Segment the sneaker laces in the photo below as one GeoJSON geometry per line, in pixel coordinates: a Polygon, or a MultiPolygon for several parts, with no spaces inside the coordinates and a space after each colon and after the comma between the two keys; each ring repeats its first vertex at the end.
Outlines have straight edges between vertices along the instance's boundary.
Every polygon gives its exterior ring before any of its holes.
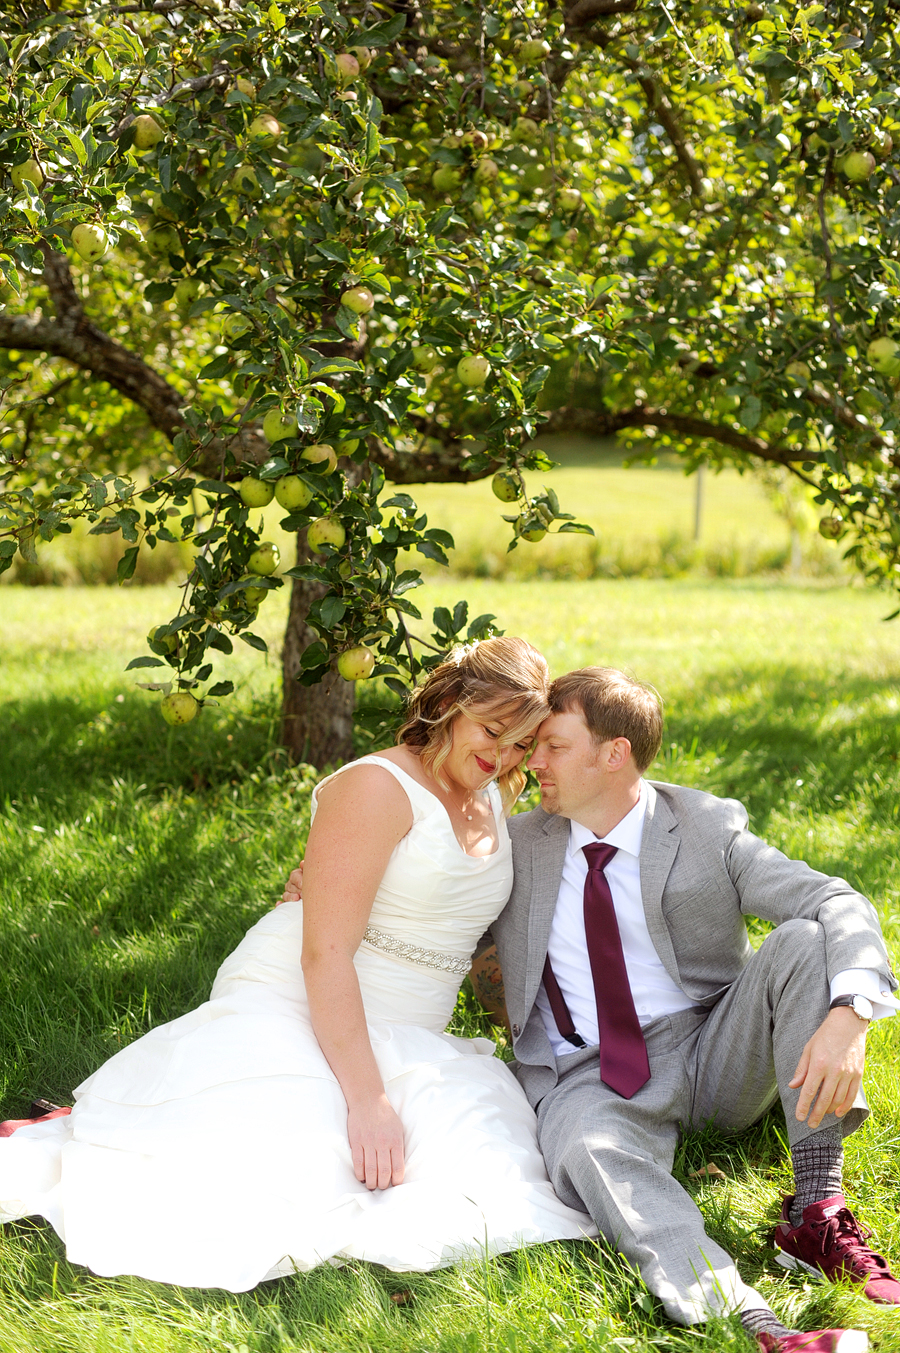
{"type": "Polygon", "coordinates": [[[852,1271],[862,1274],[877,1270],[884,1273],[889,1272],[886,1260],[865,1243],[874,1233],[868,1228],[860,1225],[849,1209],[843,1207],[837,1213],[823,1221],[813,1223],[813,1229],[818,1232],[823,1256],[827,1257],[832,1251],[853,1250],[846,1258],[852,1271]]]}

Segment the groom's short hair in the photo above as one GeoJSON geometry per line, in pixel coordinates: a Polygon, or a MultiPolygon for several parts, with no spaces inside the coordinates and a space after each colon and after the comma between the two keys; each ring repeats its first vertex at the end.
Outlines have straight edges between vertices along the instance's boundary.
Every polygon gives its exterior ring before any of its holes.
{"type": "Polygon", "coordinates": [[[627,738],[631,745],[633,761],[642,774],[657,756],[662,742],[663,720],[661,699],[655,689],[614,668],[591,667],[568,672],[551,683],[548,703],[553,713],[580,711],[595,742],[600,743],[620,737],[627,738]]]}

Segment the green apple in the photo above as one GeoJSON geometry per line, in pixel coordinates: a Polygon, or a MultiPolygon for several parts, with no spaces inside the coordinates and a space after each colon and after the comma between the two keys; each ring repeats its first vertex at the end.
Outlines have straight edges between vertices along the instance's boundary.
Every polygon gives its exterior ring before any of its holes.
{"type": "Polygon", "coordinates": [[[76,251],[82,259],[88,262],[95,262],[104,256],[108,248],[108,237],[103,227],[95,223],[82,223],[73,228],[71,234],[72,243],[76,251]]]}
{"type": "Polygon", "coordinates": [[[819,532],[825,539],[834,540],[838,539],[843,533],[844,529],[844,524],[842,518],[837,515],[830,515],[821,519],[818,524],[818,528],[819,532]]]}
{"type": "Polygon", "coordinates": [[[307,507],[313,497],[312,491],[304,481],[297,475],[285,475],[278,480],[275,486],[275,497],[280,506],[289,512],[299,511],[307,507]]]}
{"type": "Polygon", "coordinates": [[[249,608],[256,609],[268,595],[271,589],[251,586],[243,588],[238,595],[243,597],[244,601],[249,608]]]}
{"type": "Polygon", "coordinates": [[[721,392],[715,396],[713,402],[715,411],[721,413],[726,414],[733,413],[740,408],[741,400],[740,395],[721,392]]]}
{"type": "Polygon", "coordinates": [[[579,230],[575,227],[573,227],[563,233],[562,239],[569,245],[574,245],[579,240],[579,230]]]}
{"type": "Polygon", "coordinates": [[[365,46],[359,45],[348,47],[348,53],[356,58],[358,65],[359,72],[364,72],[371,63],[373,56],[371,49],[365,46]]]}
{"type": "Polygon", "coordinates": [[[200,707],[199,703],[190,692],[182,691],[174,691],[165,696],[161,703],[161,712],[164,719],[169,725],[180,726],[188,723],[194,719],[199,711],[200,707]]]}
{"type": "Polygon", "coordinates": [[[491,485],[494,494],[501,502],[508,503],[515,501],[519,497],[520,485],[517,477],[508,471],[500,471],[494,475],[491,485]]]}
{"type": "Polygon", "coordinates": [[[238,91],[246,97],[255,101],[256,93],[256,85],[251,81],[243,77],[238,77],[235,82],[235,86],[238,91]]]}
{"type": "Polygon", "coordinates": [[[337,661],[337,669],[342,678],[348,681],[364,680],[370,678],[375,665],[375,653],[363,644],[341,653],[337,661]]]}
{"type": "Polygon", "coordinates": [[[412,348],[412,359],[414,368],[421,373],[427,374],[434,370],[440,359],[436,349],[427,345],[417,345],[412,348]]]}
{"type": "Polygon", "coordinates": [[[234,191],[255,200],[262,194],[258,178],[252,166],[245,164],[237,167],[231,177],[230,183],[234,191]]]}
{"type": "Polygon", "coordinates": [[[280,561],[280,553],[277,545],[272,542],[262,542],[251,554],[248,560],[247,565],[249,572],[258,576],[269,576],[275,571],[280,561]]]}
{"type": "Polygon", "coordinates": [[[548,43],[542,39],[529,39],[519,44],[518,55],[524,65],[534,65],[545,59],[549,54],[551,49],[548,43]]]}
{"type": "Polygon", "coordinates": [[[533,83],[526,79],[522,79],[515,82],[513,89],[515,96],[522,101],[529,101],[534,92],[535,88],[533,83]]]}
{"type": "Polygon", "coordinates": [[[521,516],[515,524],[515,533],[520,538],[530,543],[536,543],[543,539],[547,533],[546,528],[540,518],[521,516]]]}
{"type": "Polygon", "coordinates": [[[355,81],[360,73],[360,64],[356,56],[350,52],[346,52],[337,55],[334,60],[334,67],[337,80],[339,84],[346,85],[355,81]]]}
{"type": "Polygon", "coordinates": [[[174,297],[178,310],[187,311],[198,297],[200,290],[200,285],[198,279],[191,277],[182,278],[176,285],[174,297]]]}
{"type": "Polygon", "coordinates": [[[155,256],[161,257],[171,254],[179,254],[181,250],[181,242],[177,231],[170,225],[152,227],[145,237],[145,243],[150,253],[155,256]]]}
{"type": "Polygon", "coordinates": [[[361,315],[366,314],[371,311],[374,305],[374,296],[370,290],[361,286],[355,286],[343,292],[340,299],[342,304],[353,313],[361,315]]]}
{"type": "Polygon", "coordinates": [[[874,391],[864,387],[858,391],[853,400],[854,405],[863,415],[870,416],[883,413],[883,402],[874,391]]]}
{"type": "Polygon", "coordinates": [[[490,363],[483,355],[467,354],[459,360],[456,368],[458,377],[462,384],[471,388],[477,388],[484,385],[491,371],[490,363]]]}
{"type": "Polygon", "coordinates": [[[324,474],[332,474],[337,466],[337,455],[331,444],[317,443],[306,447],[301,453],[301,458],[314,466],[317,473],[324,474]]]}
{"type": "Polygon", "coordinates": [[[44,175],[36,159],[29,158],[11,167],[10,176],[15,191],[21,191],[27,181],[36,189],[40,189],[44,181],[44,175]]]}
{"type": "Polygon", "coordinates": [[[346,531],[339,521],[330,517],[322,517],[311,524],[307,530],[307,542],[310,549],[317,553],[322,552],[323,548],[340,549],[346,541],[346,531]]]}
{"type": "Polygon", "coordinates": [[[273,146],[277,141],[281,133],[281,125],[274,117],[264,112],[253,119],[248,129],[248,137],[253,144],[264,148],[273,146]]]}
{"type": "Polygon", "coordinates": [[[886,159],[891,155],[893,147],[893,139],[889,133],[880,128],[874,128],[871,137],[871,142],[874,154],[879,158],[886,159]]]}
{"type": "Polygon", "coordinates": [[[227,316],[223,324],[223,331],[226,337],[233,340],[238,339],[252,329],[252,324],[244,315],[237,313],[232,313],[227,316]]]}
{"type": "Polygon", "coordinates": [[[476,151],[481,151],[487,148],[489,141],[488,135],[479,129],[471,129],[464,134],[462,138],[462,145],[470,148],[476,151]]]}
{"type": "Polygon", "coordinates": [[[432,175],[431,183],[435,191],[441,194],[448,194],[453,192],[459,187],[462,176],[460,168],[448,165],[441,165],[432,175]]]}
{"type": "Polygon", "coordinates": [[[352,456],[358,449],[361,443],[359,438],[352,438],[341,442],[338,454],[346,456],[352,456]]]}
{"type": "Polygon", "coordinates": [[[866,352],[867,359],[873,369],[882,374],[892,378],[900,374],[900,344],[887,337],[873,340],[868,346],[866,352]]]}
{"type": "Polygon", "coordinates": [[[556,200],[557,204],[560,210],[564,212],[572,212],[578,209],[582,202],[582,195],[580,191],[574,188],[568,187],[562,189],[557,193],[556,200]]]}
{"type": "Polygon", "coordinates": [[[238,491],[241,498],[245,505],[252,509],[263,508],[271,502],[275,493],[275,487],[271,482],[258,479],[254,476],[248,475],[241,480],[238,491]]]}
{"type": "Polygon", "coordinates": [[[805,362],[799,361],[791,361],[785,368],[785,375],[793,379],[801,379],[809,383],[811,377],[811,371],[809,367],[805,362]]]}
{"type": "Polygon", "coordinates": [[[841,167],[842,171],[847,178],[854,182],[862,182],[868,179],[876,168],[876,162],[874,156],[869,151],[856,151],[844,156],[841,167]]]}
{"type": "Polygon", "coordinates": [[[489,157],[483,157],[476,163],[473,176],[476,183],[482,185],[492,184],[497,178],[499,173],[499,167],[496,161],[489,157]]]}
{"type": "Polygon", "coordinates": [[[155,216],[163,220],[173,222],[177,220],[176,214],[164,205],[162,198],[162,194],[157,192],[151,195],[150,205],[155,216]]]}
{"type": "Polygon", "coordinates": [[[299,427],[297,419],[294,415],[286,413],[279,406],[269,410],[264,417],[262,426],[263,434],[268,442],[272,443],[287,439],[295,438],[298,434],[299,427]]]}
{"type": "Polygon", "coordinates": [[[520,116],[516,120],[511,133],[511,140],[518,143],[532,143],[538,139],[540,130],[537,122],[532,118],[525,116],[520,116]]]}
{"type": "Polygon", "coordinates": [[[155,147],[164,135],[163,128],[157,123],[153,117],[147,114],[140,114],[133,121],[134,133],[134,147],[139,151],[148,151],[155,147]]]}
{"type": "Polygon", "coordinates": [[[157,638],[158,632],[162,627],[154,625],[148,633],[147,638],[149,643],[154,643],[159,647],[163,648],[166,652],[171,653],[175,651],[178,645],[178,640],[175,634],[164,635],[157,638]]]}

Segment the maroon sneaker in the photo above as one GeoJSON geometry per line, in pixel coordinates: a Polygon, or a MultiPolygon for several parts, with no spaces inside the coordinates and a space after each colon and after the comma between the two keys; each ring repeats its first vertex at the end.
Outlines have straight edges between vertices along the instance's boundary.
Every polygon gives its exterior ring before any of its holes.
{"type": "Polygon", "coordinates": [[[839,1194],[809,1206],[804,1210],[802,1224],[793,1228],[789,1215],[793,1197],[785,1198],[781,1219],[775,1230],[778,1263],[789,1269],[801,1269],[815,1276],[822,1276],[829,1281],[850,1280],[862,1284],[864,1293],[872,1301],[883,1304],[900,1305],[900,1283],[890,1270],[886,1260],[867,1245],[866,1241],[872,1233],[858,1223],[846,1205],[845,1197],[839,1194]]]}
{"type": "Polygon", "coordinates": [[[779,1338],[762,1332],[756,1336],[759,1346],[766,1353],[865,1353],[869,1346],[868,1337],[863,1331],[853,1330],[831,1329],[792,1334],[779,1338]]]}

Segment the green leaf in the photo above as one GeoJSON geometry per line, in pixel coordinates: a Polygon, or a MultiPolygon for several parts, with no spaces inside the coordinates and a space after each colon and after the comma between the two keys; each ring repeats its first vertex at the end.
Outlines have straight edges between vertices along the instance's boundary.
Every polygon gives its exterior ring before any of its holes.
{"type": "Polygon", "coordinates": [[[148,668],[166,666],[165,662],[157,657],[145,656],[141,656],[131,660],[126,666],[125,671],[136,669],[148,668]]]}
{"type": "Polygon", "coordinates": [[[343,617],[346,611],[346,605],[340,597],[334,596],[326,596],[320,603],[319,610],[322,624],[329,630],[333,629],[343,617]]]}
{"type": "Polygon", "coordinates": [[[268,652],[268,647],[265,641],[257,635],[246,631],[241,631],[238,637],[249,646],[261,652],[268,652]]]}
{"type": "Polygon", "coordinates": [[[234,683],[229,680],[219,682],[211,687],[207,693],[210,698],[224,697],[230,695],[234,690],[234,683]]]}
{"type": "Polygon", "coordinates": [[[117,566],[117,580],[121,584],[130,579],[133,575],[135,571],[139,550],[139,546],[132,546],[125,551],[117,566]]]}
{"type": "Polygon", "coordinates": [[[300,664],[303,669],[313,669],[321,666],[328,661],[328,649],[324,642],[316,641],[305,649],[300,658],[300,664]]]}
{"type": "Polygon", "coordinates": [[[393,42],[403,31],[406,25],[406,15],[400,14],[392,19],[368,29],[356,32],[353,36],[352,45],[364,45],[370,47],[386,46],[393,42]]]}

